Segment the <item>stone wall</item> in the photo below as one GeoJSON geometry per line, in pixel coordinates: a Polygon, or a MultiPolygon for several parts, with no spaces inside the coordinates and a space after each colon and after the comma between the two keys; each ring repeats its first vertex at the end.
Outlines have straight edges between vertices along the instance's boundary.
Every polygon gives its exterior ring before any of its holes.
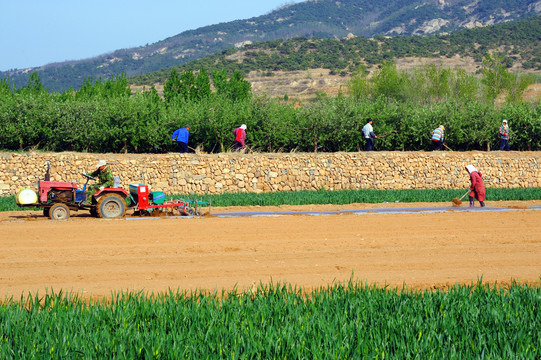
{"type": "Polygon", "coordinates": [[[110,162],[114,174],[120,177],[122,187],[128,190],[128,184],[143,183],[150,185],[151,190],[169,193],[198,194],[232,192],[267,192],[278,191],[360,189],[411,189],[434,188],[464,188],[469,186],[469,177],[464,168],[467,164],[473,164],[482,172],[487,187],[499,188],[522,187],[541,187],[540,152],[441,152],[379,152],[333,153],[242,154],[238,153],[208,154],[111,154],[61,153],[0,153],[0,195],[10,195],[25,187],[36,189],[38,180],[43,180],[47,162],[51,164],[51,180],[77,182],[81,187],[85,180],[79,173],[93,171],[98,160],[104,159],[110,162]]]}

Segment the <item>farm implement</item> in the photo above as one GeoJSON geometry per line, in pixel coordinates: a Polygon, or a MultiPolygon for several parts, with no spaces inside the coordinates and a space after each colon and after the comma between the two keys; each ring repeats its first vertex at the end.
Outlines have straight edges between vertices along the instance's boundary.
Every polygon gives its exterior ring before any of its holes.
{"type": "Polygon", "coordinates": [[[210,203],[185,199],[173,200],[165,201],[165,196],[163,192],[149,192],[149,187],[144,184],[130,184],[130,198],[134,206],[134,215],[145,216],[176,215],[199,216],[203,215],[202,206],[209,206],[209,214],[210,212],[210,203]]]}
{"type": "Polygon", "coordinates": [[[127,209],[134,209],[134,215],[142,216],[147,215],[175,215],[198,216],[203,215],[202,206],[208,206],[210,211],[210,203],[201,201],[183,200],[185,199],[165,201],[165,196],[163,192],[150,192],[147,184],[130,184],[130,193],[120,187],[119,177],[115,177],[115,183],[112,188],[103,188],[88,197],[87,188],[88,182],[96,179],[87,174],[81,173],[87,180],[82,188],[78,188],[77,184],[73,182],[50,181],[49,167],[44,180],[38,182],[38,193],[30,189],[23,189],[16,194],[15,200],[18,207],[37,207],[43,209],[43,215],[54,220],[68,220],[71,212],[80,210],[89,211],[92,216],[100,218],[119,218],[125,216],[127,209]]]}

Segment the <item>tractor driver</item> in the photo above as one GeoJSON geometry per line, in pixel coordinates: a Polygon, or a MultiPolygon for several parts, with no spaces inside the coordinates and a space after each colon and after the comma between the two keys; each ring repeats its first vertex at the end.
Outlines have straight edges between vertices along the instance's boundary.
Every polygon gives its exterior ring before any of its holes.
{"type": "Polygon", "coordinates": [[[86,175],[98,178],[98,184],[93,184],[88,186],[87,195],[87,201],[90,200],[91,196],[99,190],[103,190],[104,188],[108,188],[113,187],[114,183],[114,178],[112,172],[107,165],[107,162],[104,160],[99,160],[96,166],[97,168],[96,170],[86,175]]]}

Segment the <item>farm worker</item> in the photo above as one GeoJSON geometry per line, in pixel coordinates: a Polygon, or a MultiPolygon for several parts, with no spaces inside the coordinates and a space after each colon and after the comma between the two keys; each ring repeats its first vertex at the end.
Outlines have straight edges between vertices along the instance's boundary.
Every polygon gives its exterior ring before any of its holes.
{"type": "Polygon", "coordinates": [[[444,133],[445,129],[443,125],[440,125],[439,127],[432,131],[432,137],[431,139],[433,143],[433,150],[440,150],[443,144],[444,137],[444,133]]]}
{"type": "Polygon", "coordinates": [[[98,178],[98,183],[96,184],[89,185],[87,191],[87,200],[90,200],[91,196],[99,190],[103,190],[105,188],[109,188],[113,187],[114,183],[114,177],[105,160],[100,160],[96,165],[96,170],[86,175],[92,176],[90,177],[98,178]]]}
{"type": "Polygon", "coordinates": [[[500,138],[500,145],[499,150],[502,151],[502,150],[509,151],[509,128],[507,122],[507,120],[503,120],[502,126],[501,126],[499,130],[500,138]]]}
{"type": "Polygon", "coordinates": [[[471,191],[469,195],[470,207],[474,207],[474,199],[477,199],[479,202],[481,207],[485,206],[484,199],[485,201],[485,188],[481,173],[472,165],[467,165],[466,168],[470,176],[471,184],[470,189],[471,191]]]}
{"type": "Polygon", "coordinates": [[[245,148],[246,132],[247,126],[243,123],[241,126],[233,130],[233,135],[235,136],[235,140],[234,144],[235,146],[235,150],[237,151],[241,148],[245,148]]]}
{"type": "Polygon", "coordinates": [[[366,151],[375,151],[375,143],[374,139],[378,137],[374,133],[372,125],[373,121],[370,117],[369,119],[368,117],[367,122],[361,130],[364,137],[366,141],[366,151]]]}
{"type": "Polygon", "coordinates": [[[188,151],[188,143],[190,126],[186,125],[185,127],[177,129],[172,135],[172,141],[176,141],[178,147],[179,153],[187,153],[188,151]]]}

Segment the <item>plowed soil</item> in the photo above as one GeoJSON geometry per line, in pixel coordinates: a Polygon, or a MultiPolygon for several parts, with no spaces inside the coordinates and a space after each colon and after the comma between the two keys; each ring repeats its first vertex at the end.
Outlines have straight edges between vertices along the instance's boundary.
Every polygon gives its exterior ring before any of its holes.
{"type": "MultiPolygon", "coordinates": [[[[119,220],[101,220],[93,218],[84,212],[74,213],[68,221],[53,221],[45,218],[38,212],[0,212],[0,297],[13,297],[50,291],[72,292],[87,299],[107,298],[118,291],[143,291],[154,294],[173,290],[212,290],[249,289],[261,283],[288,283],[310,289],[352,279],[383,286],[400,287],[405,285],[412,289],[444,289],[456,284],[471,284],[482,278],[483,282],[505,285],[512,281],[540,285],[541,267],[541,211],[519,209],[541,205],[541,201],[521,202],[488,202],[487,206],[507,207],[514,211],[448,211],[440,213],[390,213],[240,217],[216,217],[138,218],[130,216],[119,220]]],[[[330,210],[385,207],[450,207],[451,200],[447,203],[413,204],[356,204],[341,206],[316,206],[228,208],[212,208],[213,213],[247,211],[330,210]]]]}

